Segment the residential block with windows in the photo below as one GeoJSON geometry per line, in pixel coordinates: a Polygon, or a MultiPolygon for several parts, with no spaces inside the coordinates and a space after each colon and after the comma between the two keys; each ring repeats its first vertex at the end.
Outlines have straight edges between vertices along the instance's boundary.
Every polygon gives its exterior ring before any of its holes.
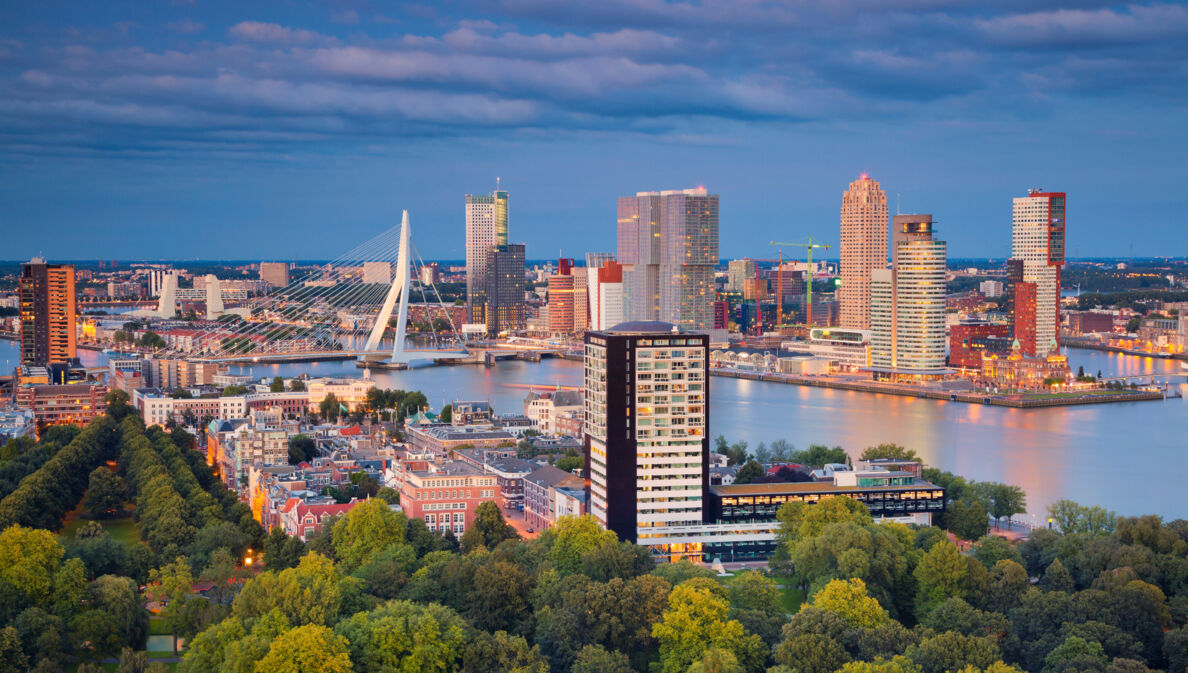
{"type": "Polygon", "coordinates": [[[422,518],[430,530],[445,532],[449,530],[460,537],[473,522],[478,505],[487,501],[498,501],[501,496],[497,477],[462,461],[449,461],[439,464],[422,462],[406,470],[400,487],[401,495],[400,501],[408,518],[422,518]]]}

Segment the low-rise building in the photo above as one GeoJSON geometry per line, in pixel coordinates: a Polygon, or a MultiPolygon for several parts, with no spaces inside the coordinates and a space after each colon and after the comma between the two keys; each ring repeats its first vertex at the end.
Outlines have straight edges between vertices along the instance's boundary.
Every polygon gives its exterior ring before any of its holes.
{"type": "Polygon", "coordinates": [[[346,379],[330,378],[312,379],[306,382],[307,402],[310,411],[318,411],[322,402],[328,395],[333,394],[336,399],[351,411],[366,405],[366,397],[369,390],[376,387],[374,382],[370,378],[369,373],[365,370],[364,378],[358,379],[350,378],[346,379]]]}
{"type": "Polygon", "coordinates": [[[557,510],[557,487],[564,487],[584,489],[584,480],[578,476],[550,465],[546,465],[538,468],[524,478],[524,505],[525,521],[527,525],[537,530],[542,530],[553,525],[559,517],[557,510]]]}
{"type": "Polygon", "coordinates": [[[20,437],[33,437],[37,435],[34,415],[32,409],[10,410],[0,411],[0,446],[10,439],[20,437]]]}
{"type": "Polygon", "coordinates": [[[515,444],[515,437],[509,432],[487,426],[472,427],[468,426],[458,427],[451,425],[422,425],[406,429],[406,437],[412,450],[419,453],[428,453],[445,458],[452,450],[459,448],[491,448],[515,444]]]}
{"type": "Polygon", "coordinates": [[[486,473],[462,461],[447,461],[440,464],[424,463],[406,471],[401,486],[401,504],[409,518],[419,518],[424,520],[429,529],[442,532],[451,531],[459,538],[473,522],[478,504],[489,501],[498,502],[501,497],[496,475],[486,473]]]}
{"type": "Polygon", "coordinates": [[[1009,354],[1011,326],[1006,324],[998,324],[982,321],[953,324],[949,330],[949,366],[981,371],[983,356],[987,354],[1002,356],[1009,354]]]}
{"type": "Polygon", "coordinates": [[[304,542],[320,531],[324,521],[330,518],[344,515],[351,511],[360,502],[354,499],[347,503],[340,504],[328,497],[304,500],[297,498],[290,498],[280,510],[280,523],[287,535],[297,537],[304,542]]]}
{"type": "Polygon", "coordinates": [[[1060,354],[1054,344],[1046,356],[1028,356],[1023,354],[1018,340],[1014,341],[1011,354],[1005,357],[988,355],[983,358],[982,378],[989,385],[1000,388],[1015,390],[1036,390],[1048,388],[1051,381],[1067,383],[1073,378],[1066,356],[1060,354]]]}
{"type": "Polygon", "coordinates": [[[560,413],[567,412],[581,412],[583,408],[582,395],[580,391],[557,390],[540,393],[533,391],[528,394],[524,401],[524,415],[531,419],[539,432],[550,435],[560,434],[557,430],[556,421],[560,413]]]}
{"type": "Polygon", "coordinates": [[[845,328],[811,328],[808,340],[783,341],[780,348],[791,353],[806,354],[829,361],[833,367],[840,370],[855,371],[870,366],[871,331],[845,328]]]}
{"type": "Polygon", "coordinates": [[[31,410],[38,435],[50,426],[68,424],[85,426],[93,419],[105,413],[106,407],[105,397],[107,392],[106,386],[98,383],[76,383],[63,385],[23,385],[17,387],[16,398],[18,408],[31,410]]]}

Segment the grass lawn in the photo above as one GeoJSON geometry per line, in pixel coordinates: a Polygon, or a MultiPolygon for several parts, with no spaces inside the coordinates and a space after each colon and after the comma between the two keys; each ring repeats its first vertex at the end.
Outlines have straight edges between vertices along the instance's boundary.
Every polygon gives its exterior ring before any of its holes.
{"type": "MultiPolygon", "coordinates": [[[[139,528],[129,512],[128,516],[112,519],[106,519],[98,521],[107,531],[112,538],[127,545],[137,544],[140,540],[139,528]]],[[[69,540],[77,530],[86,524],[91,519],[83,518],[79,507],[67,514],[63,527],[58,536],[62,542],[69,540]]]]}
{"type": "Polygon", "coordinates": [[[171,635],[162,618],[156,617],[150,617],[150,635],[171,635]]]}
{"type": "Polygon", "coordinates": [[[789,588],[781,588],[781,604],[787,613],[794,614],[799,611],[804,601],[804,596],[802,591],[797,588],[787,587],[789,588]]]}

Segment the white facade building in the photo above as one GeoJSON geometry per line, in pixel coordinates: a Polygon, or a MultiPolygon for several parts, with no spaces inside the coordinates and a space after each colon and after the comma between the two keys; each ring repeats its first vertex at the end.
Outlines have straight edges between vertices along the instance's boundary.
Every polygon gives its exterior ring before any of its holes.
{"type": "Polygon", "coordinates": [[[1012,257],[1023,261],[1023,281],[1036,284],[1035,314],[1035,343],[1040,349],[1059,339],[1060,275],[1065,258],[1065,193],[1053,193],[1030,190],[1028,196],[1013,199],[1012,257]]]}

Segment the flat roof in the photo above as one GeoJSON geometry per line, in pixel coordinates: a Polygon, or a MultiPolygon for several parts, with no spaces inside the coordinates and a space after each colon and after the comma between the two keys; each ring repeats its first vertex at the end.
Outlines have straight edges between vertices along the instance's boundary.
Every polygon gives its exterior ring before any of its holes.
{"type": "Polygon", "coordinates": [[[904,485],[856,486],[838,486],[831,482],[793,482],[715,485],[710,486],[710,490],[716,494],[723,497],[748,495],[770,495],[788,493],[824,493],[851,492],[857,490],[900,490],[939,489],[937,485],[921,480],[916,480],[912,484],[904,485]]]}

